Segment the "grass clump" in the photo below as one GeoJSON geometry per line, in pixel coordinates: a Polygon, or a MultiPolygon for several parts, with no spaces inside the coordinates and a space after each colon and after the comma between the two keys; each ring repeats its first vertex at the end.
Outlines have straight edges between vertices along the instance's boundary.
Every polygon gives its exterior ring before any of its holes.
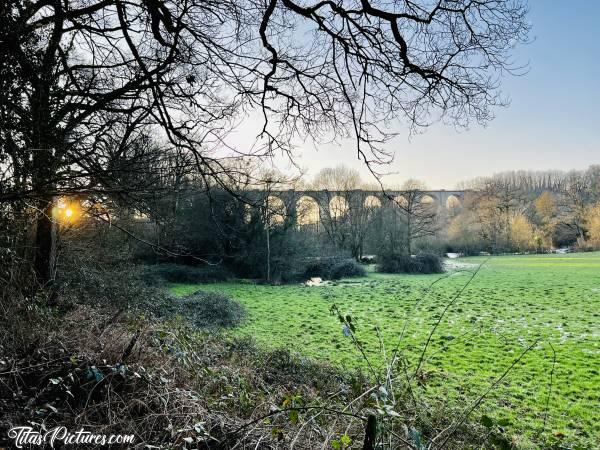
{"type": "Polygon", "coordinates": [[[383,273],[395,273],[418,274],[434,274],[443,272],[443,265],[440,257],[431,253],[420,253],[414,257],[408,255],[396,254],[392,253],[379,256],[379,263],[377,267],[377,271],[383,273]]]}

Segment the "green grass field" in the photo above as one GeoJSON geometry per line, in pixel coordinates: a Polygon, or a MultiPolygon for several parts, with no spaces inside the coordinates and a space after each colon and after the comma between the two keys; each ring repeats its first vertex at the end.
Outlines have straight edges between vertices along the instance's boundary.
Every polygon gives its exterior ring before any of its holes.
{"type": "MultiPolygon", "coordinates": [[[[527,347],[540,340],[494,391],[473,418],[486,414],[500,421],[516,439],[539,441],[536,436],[542,429],[552,372],[553,386],[549,402],[545,442],[552,436],[558,436],[567,448],[600,448],[600,252],[563,255],[500,256],[489,259],[444,316],[426,353],[427,382],[419,394],[432,401],[442,401],[464,408],[479,396],[527,347]],[[552,344],[557,354],[553,370],[552,344]]],[[[171,289],[179,296],[199,289],[223,291],[246,305],[249,315],[247,322],[234,333],[254,336],[259,344],[272,347],[282,347],[347,368],[365,365],[348,337],[344,336],[339,321],[328,311],[335,302],[343,312],[353,316],[358,336],[368,349],[369,358],[381,366],[383,358],[375,328],[379,329],[387,352],[394,347],[405,324],[406,330],[400,346],[409,361],[416,362],[431,329],[444,308],[469,279],[473,270],[486,260],[482,258],[464,258],[456,261],[460,264],[428,289],[440,276],[415,276],[371,274],[365,278],[344,280],[323,286],[309,287],[298,285],[276,286],[258,285],[244,282],[201,285],[174,285],[171,289]]]]}

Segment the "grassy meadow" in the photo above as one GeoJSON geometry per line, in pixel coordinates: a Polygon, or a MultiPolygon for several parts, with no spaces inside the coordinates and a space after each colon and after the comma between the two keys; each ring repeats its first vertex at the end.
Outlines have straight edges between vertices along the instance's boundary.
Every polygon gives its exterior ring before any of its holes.
{"type": "Polygon", "coordinates": [[[530,346],[535,345],[492,392],[471,419],[485,414],[499,423],[518,440],[540,442],[536,435],[542,431],[547,403],[545,442],[555,440],[568,448],[600,448],[600,252],[562,255],[532,255],[458,259],[446,275],[387,275],[371,273],[365,278],[343,280],[319,286],[288,285],[272,286],[242,282],[201,285],[172,285],[175,295],[185,295],[199,289],[221,291],[242,302],[247,308],[250,317],[234,333],[253,336],[259,344],[271,347],[284,347],[310,357],[328,361],[343,368],[365,367],[365,362],[330,311],[332,304],[352,316],[358,338],[362,341],[373,364],[381,367],[385,357],[397,344],[404,328],[399,348],[413,366],[419,358],[430,331],[448,303],[464,288],[463,292],[447,310],[433,336],[425,357],[423,383],[416,394],[431,403],[443,402],[464,410],[530,346]],[[481,263],[481,268],[469,284],[465,286],[481,263]]]}

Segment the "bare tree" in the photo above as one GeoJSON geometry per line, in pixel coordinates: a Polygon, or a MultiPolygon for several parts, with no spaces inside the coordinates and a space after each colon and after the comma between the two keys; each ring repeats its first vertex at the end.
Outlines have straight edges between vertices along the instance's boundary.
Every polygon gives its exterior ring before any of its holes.
{"type": "Polygon", "coordinates": [[[368,194],[358,172],[343,165],[332,168],[324,168],[316,175],[312,185],[313,189],[324,191],[323,201],[319,208],[321,213],[321,222],[331,242],[340,249],[348,250],[353,258],[359,261],[362,257],[366,238],[375,205],[367,203],[368,194]]]}
{"type": "Polygon", "coordinates": [[[586,226],[586,217],[588,210],[593,200],[593,195],[592,180],[588,173],[574,172],[568,174],[566,185],[561,194],[559,202],[560,206],[559,222],[559,226],[569,231],[574,237],[578,244],[582,244],[585,240],[587,231],[586,226]]]}
{"type": "Polygon", "coordinates": [[[494,176],[489,178],[481,179],[477,184],[473,185],[475,189],[470,200],[470,207],[476,211],[480,222],[480,229],[483,234],[482,238],[488,243],[490,252],[496,252],[509,249],[511,245],[511,221],[516,213],[521,213],[526,204],[526,193],[519,183],[515,183],[510,178],[503,176],[494,176]]]}
{"type": "Polygon", "coordinates": [[[548,191],[543,191],[535,200],[533,204],[535,209],[535,216],[540,234],[538,241],[538,249],[541,249],[542,247],[551,248],[553,243],[552,241],[555,228],[557,225],[557,204],[555,195],[548,191]]]}
{"type": "Polygon", "coordinates": [[[147,129],[162,137],[166,143],[188,152],[199,175],[224,184],[230,175],[222,159],[271,155],[278,150],[289,151],[291,141],[299,135],[317,138],[355,137],[357,154],[373,169],[373,164],[386,162],[390,155],[382,145],[391,135],[382,126],[392,118],[403,117],[411,127],[420,127],[442,116],[461,126],[473,119],[484,123],[492,117],[491,107],[504,103],[498,93],[498,75],[511,70],[510,49],[527,38],[526,6],[519,0],[403,1],[392,3],[369,1],[298,3],[292,0],[199,1],[147,0],[132,3],[119,0],[5,0],[0,10],[0,72],[16,74],[0,98],[2,168],[7,180],[1,200],[29,199],[40,212],[37,219],[36,264],[39,279],[44,282],[53,278],[52,206],[56,195],[125,192],[132,187],[120,185],[108,169],[114,161],[126,157],[131,144],[147,129]],[[264,120],[258,133],[260,145],[237,149],[228,148],[227,134],[245,115],[260,111],[264,120]],[[297,39],[299,30],[306,32],[303,39],[297,39]]]}
{"type": "Polygon", "coordinates": [[[416,180],[407,180],[402,187],[402,192],[400,197],[395,199],[396,204],[399,208],[401,218],[405,225],[405,241],[404,250],[408,255],[412,255],[413,243],[417,240],[421,238],[434,235],[437,230],[437,214],[436,207],[431,198],[428,198],[425,192],[426,187],[423,182],[416,180]]]}
{"type": "Polygon", "coordinates": [[[261,177],[264,181],[264,199],[260,208],[261,219],[264,226],[266,250],[265,256],[266,262],[266,277],[267,283],[271,281],[271,235],[273,227],[284,226],[289,223],[287,218],[289,207],[287,209],[285,204],[280,198],[273,195],[273,191],[289,183],[288,178],[274,170],[268,170],[263,173],[261,177]]]}

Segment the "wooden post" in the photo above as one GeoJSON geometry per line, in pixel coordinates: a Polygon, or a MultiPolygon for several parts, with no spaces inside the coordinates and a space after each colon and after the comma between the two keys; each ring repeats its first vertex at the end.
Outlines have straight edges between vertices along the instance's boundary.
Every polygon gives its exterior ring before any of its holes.
{"type": "Polygon", "coordinates": [[[374,414],[370,414],[367,419],[367,423],[365,433],[365,437],[363,446],[363,450],[375,450],[376,436],[377,420],[374,414]]]}

